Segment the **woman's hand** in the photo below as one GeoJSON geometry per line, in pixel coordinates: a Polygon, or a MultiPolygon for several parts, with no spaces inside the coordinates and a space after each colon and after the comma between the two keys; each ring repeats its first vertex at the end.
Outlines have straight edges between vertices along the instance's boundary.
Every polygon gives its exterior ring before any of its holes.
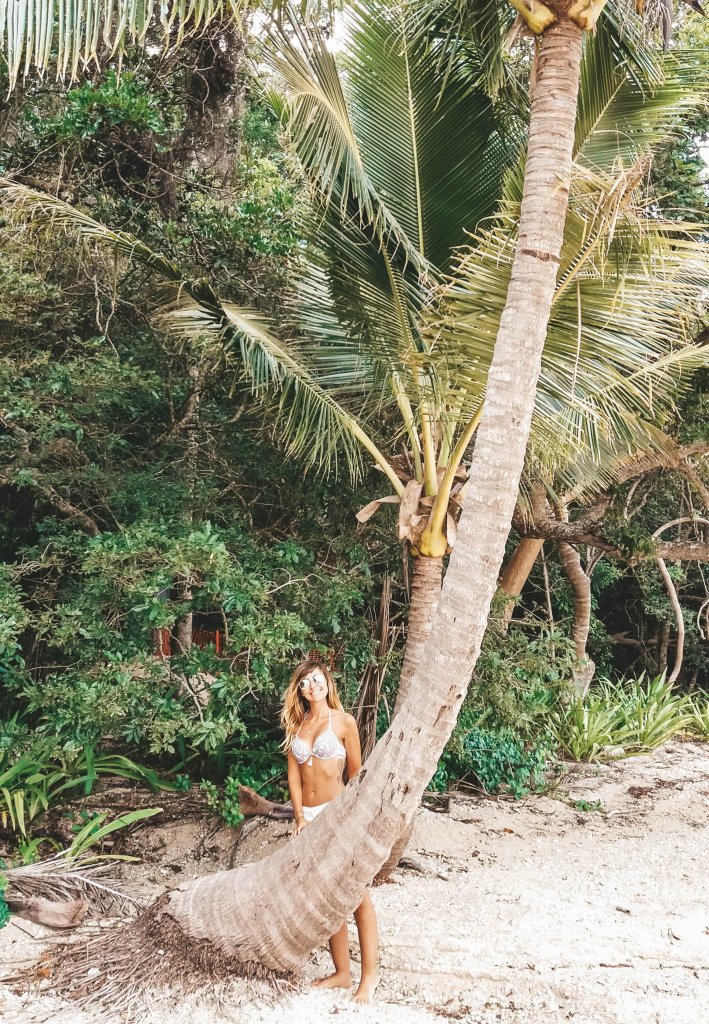
{"type": "Polygon", "coordinates": [[[294,828],[289,835],[290,835],[290,840],[294,838],[306,827],[307,823],[304,817],[300,816],[301,817],[296,818],[294,828]]]}

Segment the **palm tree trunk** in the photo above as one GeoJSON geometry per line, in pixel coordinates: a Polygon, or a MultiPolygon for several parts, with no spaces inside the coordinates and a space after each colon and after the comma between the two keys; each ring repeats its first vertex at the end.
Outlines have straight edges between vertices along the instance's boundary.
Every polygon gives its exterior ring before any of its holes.
{"type": "MultiPolygon", "coordinates": [[[[413,560],[413,577],[408,619],[407,637],[394,714],[398,714],[409,692],[413,678],[422,658],[426,642],[429,636],[440,594],[442,578],[442,557],[417,556],[413,560]]],[[[387,859],[375,877],[375,882],[380,883],[388,880],[396,868],[407,846],[413,826],[413,818],[395,843],[387,859]]]]}
{"type": "MultiPolygon", "coordinates": [[[[201,965],[258,964],[280,971],[299,969],[311,950],[329,938],[358,903],[397,839],[411,821],[454,726],[480,648],[514,510],[530,428],[543,345],[554,291],[568,198],[581,52],[581,30],[564,18],[544,33],[532,99],[527,163],[518,241],[509,289],[490,370],[488,390],[471,467],[471,485],[426,647],[402,706],[365,765],[338,798],[293,841],[265,860],[185,884],[171,891],[141,924],[141,951],[148,942],[159,942],[163,957],[144,958],[146,970],[160,969],[167,980],[183,967],[188,947],[201,965]]],[[[105,942],[103,972],[94,985],[100,994],[114,962],[124,963],[128,929],[122,929],[120,944],[105,942]]],[[[86,992],[90,985],[85,968],[79,976],[86,992]]]]}
{"type": "Polygon", "coordinates": [[[668,657],[669,643],[671,632],[671,627],[669,622],[663,621],[660,626],[658,637],[658,652],[657,667],[658,675],[666,672],[668,664],[668,657]]]}
{"type": "Polygon", "coordinates": [[[502,614],[502,628],[507,631],[518,598],[541,551],[544,543],[543,539],[522,537],[506,565],[501,575],[499,585],[501,590],[512,599],[504,604],[502,614]]]}
{"type": "Polygon", "coordinates": [[[425,645],[430,633],[441,590],[443,559],[439,557],[418,556],[413,558],[413,574],[408,617],[407,638],[394,713],[398,713],[408,693],[417,668],[420,663],[425,645]]]}

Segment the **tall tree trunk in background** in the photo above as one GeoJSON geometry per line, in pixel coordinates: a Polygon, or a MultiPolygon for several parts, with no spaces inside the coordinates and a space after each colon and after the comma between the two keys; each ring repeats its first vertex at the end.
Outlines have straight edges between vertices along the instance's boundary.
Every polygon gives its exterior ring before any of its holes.
{"type": "Polygon", "coordinates": [[[576,656],[582,664],[575,674],[574,680],[578,696],[583,697],[591,683],[595,669],[595,664],[588,656],[586,650],[591,618],[591,581],[584,571],[579,553],[576,548],[565,542],[560,542],[558,546],[560,560],[562,568],[572,589],[574,611],[571,632],[571,637],[575,646],[576,656]]]}
{"type": "Polygon", "coordinates": [[[658,675],[666,671],[668,663],[668,653],[671,630],[670,622],[662,621],[659,628],[658,635],[658,646],[657,667],[658,675]]]}
{"type": "Polygon", "coordinates": [[[187,114],[180,144],[186,158],[195,166],[212,170],[222,179],[228,179],[238,162],[241,137],[235,128],[242,114],[246,85],[246,37],[243,26],[230,17],[223,19],[215,19],[199,34],[187,40],[182,49],[183,60],[187,52],[192,58],[192,66],[186,82],[185,95],[187,114]]]}
{"type": "Polygon", "coordinates": [[[311,950],[328,938],[357,903],[414,814],[454,726],[480,648],[514,510],[530,427],[542,352],[555,284],[568,199],[581,51],[581,31],[573,22],[562,20],[544,32],[532,100],[528,152],[518,240],[509,289],[490,370],[487,395],[471,467],[471,484],[428,642],[401,709],[365,765],[340,796],[300,836],[267,859],[230,872],[221,872],[173,890],[156,916],[167,916],[184,935],[219,957],[286,970],[299,968],[311,950]]]}
{"type": "Polygon", "coordinates": [[[376,633],[378,640],[376,663],[368,663],[361,678],[357,702],[353,711],[360,737],[362,758],[366,760],[375,746],[379,703],[382,685],[386,669],[386,661],[393,645],[397,630],[390,630],[390,618],[392,589],[391,578],[387,571],[384,576],[376,623],[376,633]]]}
{"type": "MultiPolygon", "coordinates": [[[[675,658],[672,670],[667,678],[669,683],[674,683],[679,676],[682,666],[684,653],[685,627],[683,614],[675,586],[665,562],[663,558],[657,558],[656,563],[665,584],[670,602],[674,611],[677,630],[675,658]]],[[[665,661],[667,665],[667,652],[665,652],[665,661]]]]}
{"type": "Polygon", "coordinates": [[[443,570],[443,557],[417,556],[412,559],[413,571],[405,650],[394,711],[395,715],[403,704],[423,655],[424,648],[430,634],[433,620],[440,596],[443,570]]]}
{"type": "Polygon", "coordinates": [[[513,599],[506,602],[503,608],[501,625],[504,630],[508,629],[516,604],[516,600],[521,594],[524,586],[539,555],[543,548],[544,541],[536,538],[521,538],[505,567],[500,578],[499,584],[501,591],[513,599]]]}
{"type": "MultiPolygon", "coordinates": [[[[189,505],[187,512],[187,519],[191,524],[194,520],[194,500],[199,458],[199,431],[201,404],[202,377],[199,366],[191,362],[187,369],[187,375],[190,381],[191,389],[186,401],[180,423],[185,436],[184,447],[184,479],[188,495],[189,505]]],[[[189,655],[192,647],[193,615],[191,604],[193,595],[191,575],[180,575],[175,577],[173,584],[178,600],[187,605],[186,610],[176,620],[172,633],[172,653],[179,656],[189,655]]]]}
{"type": "MultiPolygon", "coordinates": [[[[190,654],[192,646],[193,616],[192,610],[188,610],[178,617],[173,628],[171,649],[174,656],[186,656],[190,654]]],[[[184,603],[191,602],[193,596],[191,582],[189,577],[180,576],[174,578],[174,589],[177,599],[184,603]]]]}
{"type": "MultiPolygon", "coordinates": [[[[658,556],[655,560],[665,585],[670,603],[674,612],[677,632],[675,658],[674,665],[667,682],[674,683],[681,672],[684,654],[685,632],[685,625],[683,613],[675,585],[669,572],[664,558],[658,556]]],[[[654,531],[652,538],[656,540],[671,527],[680,526],[686,523],[700,523],[709,528],[709,520],[705,518],[699,518],[694,515],[683,517],[669,521],[654,531]]],[[[665,651],[665,661],[668,656],[665,651]]]]}

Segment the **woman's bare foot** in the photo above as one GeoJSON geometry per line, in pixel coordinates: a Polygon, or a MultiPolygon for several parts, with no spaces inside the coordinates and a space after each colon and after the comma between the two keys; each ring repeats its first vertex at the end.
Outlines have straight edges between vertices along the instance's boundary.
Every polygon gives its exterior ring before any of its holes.
{"type": "Polygon", "coordinates": [[[379,978],[377,971],[367,975],[363,975],[357,990],[353,998],[355,1003],[368,1003],[372,1001],[379,978]]]}
{"type": "Polygon", "coordinates": [[[336,972],[331,975],[313,982],[313,987],[328,988],[350,988],[352,984],[351,974],[348,972],[336,972]]]}

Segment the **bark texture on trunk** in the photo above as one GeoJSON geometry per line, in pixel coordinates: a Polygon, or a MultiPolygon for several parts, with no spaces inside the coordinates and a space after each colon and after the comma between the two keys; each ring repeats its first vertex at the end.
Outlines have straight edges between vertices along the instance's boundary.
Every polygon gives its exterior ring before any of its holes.
{"type": "Polygon", "coordinates": [[[668,654],[671,629],[670,623],[663,621],[660,626],[658,646],[658,658],[657,663],[658,675],[666,671],[668,663],[668,654]]]}
{"type": "Polygon", "coordinates": [[[417,556],[413,560],[413,571],[408,619],[406,644],[394,712],[396,715],[402,706],[410,689],[412,681],[421,662],[424,648],[429,636],[441,590],[443,563],[442,557],[417,556]]]}
{"type": "Polygon", "coordinates": [[[215,955],[245,963],[257,962],[277,970],[299,969],[311,950],[324,942],[350,913],[389,854],[393,843],[412,819],[456,721],[481,644],[513,514],[529,434],[542,351],[554,291],[568,198],[581,52],[581,31],[573,23],[563,21],[547,30],[541,42],[537,74],[533,92],[525,182],[516,255],[489,376],[487,396],[472,463],[470,489],[432,627],[436,642],[427,644],[402,707],[363,768],[334,802],[293,841],[266,860],[229,872],[221,872],[173,890],[160,910],[197,944],[209,944],[215,955]]]}
{"type": "Polygon", "coordinates": [[[365,668],[360,683],[357,703],[353,711],[360,737],[362,761],[366,760],[371,753],[376,742],[376,729],[381,689],[385,673],[387,656],[393,645],[396,630],[392,632],[390,628],[390,620],[392,585],[389,574],[385,572],[377,617],[376,626],[378,639],[377,660],[375,664],[369,663],[365,668]]]}
{"type": "MultiPolygon", "coordinates": [[[[190,654],[192,646],[193,613],[189,611],[176,619],[172,637],[172,654],[179,656],[186,656],[190,654]]],[[[186,602],[192,600],[192,590],[189,579],[179,576],[175,581],[175,590],[180,601],[186,602]]]]}
{"type": "Polygon", "coordinates": [[[543,547],[544,541],[540,539],[522,537],[506,565],[501,575],[499,585],[501,590],[514,600],[507,601],[504,606],[502,616],[502,627],[506,632],[512,617],[517,599],[520,595],[532,569],[543,547]]]}
{"type": "Polygon", "coordinates": [[[578,551],[570,545],[563,542],[558,545],[561,567],[572,589],[574,609],[571,633],[571,637],[574,643],[577,656],[582,660],[586,655],[586,645],[590,627],[591,607],[591,581],[584,571],[578,551]]]}
{"type": "Polygon", "coordinates": [[[561,566],[571,586],[574,607],[571,636],[575,646],[576,656],[583,664],[575,676],[576,688],[580,697],[585,695],[591,682],[595,668],[594,662],[588,658],[586,650],[591,618],[591,581],[584,571],[577,549],[562,541],[558,547],[561,566]]]}
{"type": "MultiPolygon", "coordinates": [[[[430,634],[433,620],[440,595],[443,571],[443,557],[418,556],[413,559],[413,578],[409,609],[406,645],[394,711],[396,716],[404,702],[421,661],[426,643],[430,634]]],[[[388,880],[396,868],[407,846],[413,826],[413,819],[394,843],[388,858],[375,877],[374,882],[379,883],[388,880]]]]}

